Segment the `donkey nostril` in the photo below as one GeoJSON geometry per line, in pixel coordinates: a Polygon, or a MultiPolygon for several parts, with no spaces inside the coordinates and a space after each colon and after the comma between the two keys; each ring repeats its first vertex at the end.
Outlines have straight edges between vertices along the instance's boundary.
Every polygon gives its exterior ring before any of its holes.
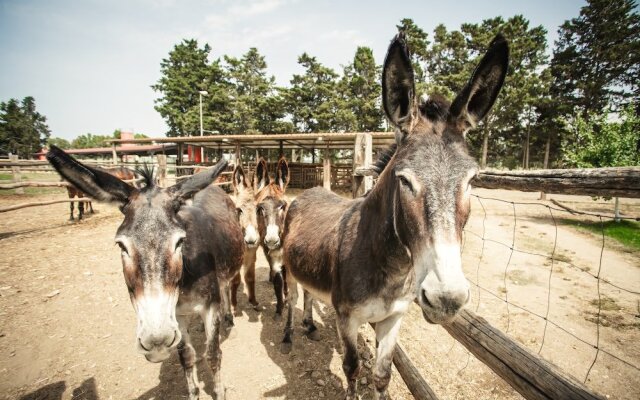
{"type": "Polygon", "coordinates": [[[426,295],[426,291],[424,290],[421,291],[422,299],[423,303],[428,306],[433,308],[433,306],[429,300],[428,299],[426,295]]]}
{"type": "Polygon", "coordinates": [[[177,331],[174,331],[174,336],[171,342],[168,346],[168,347],[172,347],[176,341],[178,334],[177,336],[177,331]]]}
{"type": "Polygon", "coordinates": [[[140,338],[138,338],[140,347],[144,350],[148,352],[151,350],[149,349],[147,349],[143,344],[140,338]]]}

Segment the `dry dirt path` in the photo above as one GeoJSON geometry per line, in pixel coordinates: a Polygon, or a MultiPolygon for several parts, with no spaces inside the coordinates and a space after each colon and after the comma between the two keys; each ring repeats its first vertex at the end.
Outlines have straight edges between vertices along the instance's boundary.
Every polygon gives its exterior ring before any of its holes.
{"type": "MultiPolygon", "coordinates": [[[[177,355],[160,364],[150,364],[134,351],[135,317],[123,280],[118,252],[112,239],[121,217],[116,208],[98,204],[96,213],[81,223],[67,223],[68,205],[60,204],[14,211],[0,215],[0,399],[186,399],[186,387],[177,355]]],[[[343,398],[344,381],[331,307],[316,306],[322,340],[314,343],[297,334],[292,353],[282,356],[278,349],[283,323],[273,321],[273,290],[267,280],[267,264],[262,254],[258,259],[257,294],[266,311],[256,312],[247,306],[245,295],[239,298],[244,311],[222,345],[223,361],[222,372],[228,399],[290,399],[343,398]]],[[[403,325],[401,341],[434,390],[444,399],[483,398],[520,398],[516,393],[438,328],[426,324],[414,307],[403,325]]],[[[596,238],[562,227],[562,245],[557,251],[567,262],[555,264],[550,315],[577,334],[593,340],[594,324],[588,321],[593,311],[594,282],[585,279],[579,268],[590,265],[600,248],[596,238]]],[[[481,285],[501,295],[506,289],[511,301],[523,303],[538,313],[546,309],[548,267],[543,260],[522,256],[512,258],[504,289],[505,248],[486,242],[478,274],[481,285]]],[[[617,293],[607,293],[618,301],[619,310],[607,312],[616,322],[603,330],[601,342],[613,353],[639,364],[639,331],[631,299],[617,293]]],[[[613,398],[639,398],[640,379],[636,370],[620,369],[613,361],[601,355],[588,383],[613,398]]],[[[542,355],[582,378],[593,356],[593,350],[549,327],[542,355]]],[[[553,229],[536,210],[525,207],[517,226],[516,243],[546,252],[553,229]]],[[[624,252],[615,247],[607,250],[606,274],[611,278],[640,290],[638,254],[624,252]]],[[[538,351],[542,325],[528,314],[510,308],[510,335],[538,351]]],[[[499,241],[511,241],[513,216],[502,206],[485,203],[492,216],[485,221],[485,235],[499,241]]],[[[470,306],[501,329],[506,329],[506,304],[482,292],[479,305],[476,292],[470,306]]],[[[482,240],[467,233],[464,256],[467,277],[475,282],[482,240]]],[[[390,389],[394,400],[412,399],[395,370],[390,389]]],[[[373,341],[369,327],[361,328],[360,352],[369,359],[373,341]]],[[[475,203],[469,229],[482,234],[482,211],[475,203]]],[[[362,374],[363,399],[371,398],[370,370],[365,367],[362,374]]],[[[196,345],[203,342],[202,326],[196,320],[191,324],[196,345]]],[[[208,369],[202,361],[198,365],[201,381],[208,382],[208,369]]],[[[13,196],[2,196],[0,206],[23,201],[13,196]]],[[[508,192],[484,191],[486,195],[508,196],[508,192]]],[[[629,208],[640,215],[640,207],[634,202],[629,208]]],[[[210,389],[205,385],[203,399],[210,389]]]]}

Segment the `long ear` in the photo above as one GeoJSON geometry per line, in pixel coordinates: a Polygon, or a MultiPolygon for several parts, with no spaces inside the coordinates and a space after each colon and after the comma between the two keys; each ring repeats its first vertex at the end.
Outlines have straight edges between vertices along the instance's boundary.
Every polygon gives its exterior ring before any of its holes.
{"type": "Polygon", "coordinates": [[[385,59],[382,77],[382,94],[384,111],[389,121],[398,127],[400,127],[410,122],[412,109],[415,101],[415,97],[414,74],[408,49],[404,33],[400,32],[392,41],[390,45],[385,59]]]}
{"type": "Polygon", "coordinates": [[[503,85],[508,68],[509,50],[507,40],[499,33],[491,42],[488,50],[476,68],[469,81],[457,96],[452,104],[450,108],[450,114],[454,119],[461,120],[466,123],[465,131],[469,128],[475,127],[479,121],[483,119],[493,105],[503,85]]]}
{"type": "Polygon", "coordinates": [[[256,169],[254,175],[254,189],[257,191],[261,190],[262,188],[266,186],[270,183],[270,179],[268,173],[267,164],[264,158],[260,158],[256,166],[256,169]]]}
{"type": "Polygon", "coordinates": [[[235,193],[239,193],[243,191],[249,187],[248,183],[247,183],[245,174],[243,169],[241,165],[237,165],[234,169],[233,174],[233,185],[235,193]]]}
{"type": "Polygon", "coordinates": [[[227,160],[223,158],[212,168],[198,173],[189,178],[177,183],[169,188],[168,191],[180,200],[185,200],[190,198],[199,191],[210,185],[227,166],[227,160]]]}
{"type": "Polygon", "coordinates": [[[281,157],[278,162],[277,167],[277,183],[281,190],[284,191],[290,180],[288,164],[285,157],[281,157]]]}
{"type": "Polygon", "coordinates": [[[55,145],[50,145],[50,149],[46,155],[46,158],[62,177],[71,183],[87,195],[101,201],[123,204],[127,203],[129,199],[137,190],[132,186],[104,171],[89,167],[76,160],[55,145]]]}

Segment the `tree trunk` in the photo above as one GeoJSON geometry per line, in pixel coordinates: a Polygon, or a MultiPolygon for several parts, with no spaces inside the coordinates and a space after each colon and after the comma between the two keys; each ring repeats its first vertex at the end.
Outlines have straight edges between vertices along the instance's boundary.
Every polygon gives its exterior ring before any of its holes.
{"type": "MultiPolygon", "coordinates": [[[[548,166],[550,151],[551,136],[550,132],[547,136],[547,137],[544,160],[544,169],[548,169],[548,166]]],[[[541,191],[540,196],[540,200],[546,200],[546,193],[541,191]]]]}
{"type": "Polygon", "coordinates": [[[488,122],[485,122],[483,132],[483,143],[482,147],[481,168],[485,170],[487,163],[488,141],[489,137],[489,133],[488,122]]]}

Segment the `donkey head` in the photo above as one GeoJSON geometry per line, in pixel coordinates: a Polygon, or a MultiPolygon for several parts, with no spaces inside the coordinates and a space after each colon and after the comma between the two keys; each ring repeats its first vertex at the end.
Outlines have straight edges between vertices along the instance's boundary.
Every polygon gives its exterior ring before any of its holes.
{"type": "Polygon", "coordinates": [[[287,203],[284,197],[285,190],[289,181],[289,170],[287,162],[285,158],[281,157],[277,165],[275,182],[271,181],[270,177],[266,171],[266,163],[262,158],[259,162],[256,168],[255,180],[262,183],[257,185],[258,189],[256,196],[258,224],[260,235],[268,249],[272,250],[280,247],[281,243],[281,236],[284,225],[287,203]]]}
{"type": "Polygon", "coordinates": [[[257,247],[259,243],[259,239],[256,209],[256,204],[254,194],[254,190],[247,180],[242,165],[237,165],[233,172],[233,184],[235,196],[235,202],[240,223],[242,227],[245,244],[249,247],[257,247]]]}
{"type": "Polygon", "coordinates": [[[83,165],[55,146],[51,146],[46,158],[64,178],[90,196],[98,200],[118,204],[124,216],[124,220],[117,230],[115,242],[120,247],[124,276],[132,304],[137,314],[137,348],[149,361],[159,362],[169,357],[170,350],[182,340],[175,314],[183,268],[183,246],[189,246],[189,240],[186,236],[186,228],[178,213],[185,202],[210,184],[226,166],[226,161],[222,160],[214,168],[191,177],[165,189],[154,185],[151,170],[144,173],[147,186],[142,189],[138,189],[105,172],[83,165]]]}
{"type": "Polygon", "coordinates": [[[500,34],[495,38],[466,85],[451,104],[440,97],[418,99],[414,92],[414,79],[410,58],[403,33],[399,34],[391,43],[385,61],[382,80],[384,109],[387,117],[396,127],[396,152],[385,172],[393,184],[394,230],[409,254],[415,272],[417,300],[427,321],[434,323],[443,323],[452,319],[469,298],[469,285],[462,271],[461,254],[462,231],[468,218],[470,207],[470,181],[478,173],[477,163],[466,152],[465,133],[480,121],[492,107],[503,84],[508,65],[508,44],[500,34]]]}

